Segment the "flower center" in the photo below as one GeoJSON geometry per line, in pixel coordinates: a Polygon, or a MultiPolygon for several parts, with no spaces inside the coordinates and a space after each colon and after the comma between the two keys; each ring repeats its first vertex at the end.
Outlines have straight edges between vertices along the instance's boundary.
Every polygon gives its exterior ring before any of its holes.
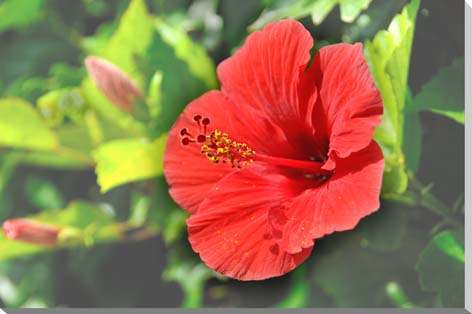
{"type": "Polygon", "coordinates": [[[254,161],[255,151],[250,148],[246,143],[240,143],[231,139],[228,134],[215,129],[211,133],[207,135],[207,127],[210,123],[210,118],[204,118],[200,115],[196,115],[192,118],[197,125],[199,130],[198,136],[194,136],[189,132],[187,128],[183,128],[180,132],[181,138],[181,143],[186,146],[193,143],[197,143],[201,144],[201,153],[214,163],[227,163],[234,167],[241,168],[254,161]]]}
{"type": "Polygon", "coordinates": [[[210,123],[210,119],[199,115],[195,115],[192,120],[198,125],[198,135],[192,135],[187,128],[181,129],[180,133],[182,145],[186,146],[190,144],[201,144],[201,153],[211,161],[216,164],[221,162],[230,164],[233,167],[241,168],[256,161],[268,163],[273,165],[303,170],[313,174],[318,178],[328,178],[332,173],[322,169],[324,162],[312,160],[302,160],[277,157],[257,153],[245,143],[238,142],[230,138],[228,133],[222,132],[216,128],[207,135],[207,127],[210,123]]]}

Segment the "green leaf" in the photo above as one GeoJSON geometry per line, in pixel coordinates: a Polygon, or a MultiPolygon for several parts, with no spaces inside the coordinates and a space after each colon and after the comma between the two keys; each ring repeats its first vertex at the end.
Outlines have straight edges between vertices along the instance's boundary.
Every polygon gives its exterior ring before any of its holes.
{"type": "Polygon", "coordinates": [[[418,168],[420,160],[422,147],[422,130],[420,118],[418,113],[414,112],[405,112],[404,119],[404,134],[407,134],[409,136],[404,137],[403,145],[403,149],[405,156],[406,168],[414,174],[418,168]]]}
{"type": "Polygon", "coordinates": [[[18,164],[16,159],[11,157],[9,153],[0,155],[0,195],[2,194],[9,181],[15,170],[18,164]]]}
{"type": "Polygon", "coordinates": [[[143,135],[145,131],[144,125],[136,120],[128,113],[118,108],[107,99],[95,85],[90,78],[86,78],[82,83],[81,90],[82,95],[88,104],[102,116],[111,123],[128,132],[137,136],[143,135]]]}
{"type": "Polygon", "coordinates": [[[304,264],[295,269],[291,276],[292,276],[292,285],[289,292],[288,296],[278,304],[275,306],[278,308],[303,308],[307,306],[310,294],[310,289],[307,279],[306,281],[307,273],[306,264],[304,264]]]}
{"type": "Polygon", "coordinates": [[[162,109],[162,87],[163,75],[161,71],[156,71],[152,77],[149,84],[148,98],[147,101],[149,108],[149,116],[155,119],[160,113],[162,109]]]}
{"type": "Polygon", "coordinates": [[[437,114],[439,114],[448,117],[453,120],[461,124],[465,124],[465,114],[464,110],[460,111],[445,110],[433,109],[431,111],[437,114]]]}
{"type": "Polygon", "coordinates": [[[101,208],[95,204],[79,201],[74,201],[68,205],[66,209],[55,211],[47,211],[35,216],[34,219],[40,222],[53,224],[62,227],[72,227],[80,229],[84,229],[92,225],[96,227],[103,227],[109,225],[114,221],[113,216],[106,208],[101,208]]]}
{"type": "Polygon", "coordinates": [[[87,106],[79,88],[64,88],[51,91],[41,96],[37,101],[37,105],[40,112],[50,126],[56,126],[62,122],[65,116],[69,118],[76,123],[80,123],[84,120],[84,116],[87,109],[87,106]]]}
{"type": "MultiPolygon", "coordinates": [[[[154,30],[154,24],[147,8],[144,0],[132,0],[120,20],[117,28],[105,45],[100,45],[88,53],[99,56],[113,63],[130,76],[142,88],[145,84],[146,79],[142,68],[140,62],[145,56],[147,49],[151,42],[154,30]]],[[[108,100],[95,85],[88,76],[82,83],[81,88],[82,94],[91,107],[97,111],[104,117],[121,128],[130,132],[135,135],[140,136],[144,134],[144,128],[142,124],[134,119],[129,113],[119,109],[108,100]]],[[[87,38],[82,43],[85,47],[87,44],[87,38]]]]}
{"type": "Polygon", "coordinates": [[[420,2],[419,0],[414,0],[403,9],[402,13],[394,17],[387,31],[381,30],[373,40],[365,42],[365,55],[371,71],[380,90],[384,104],[384,113],[381,124],[377,129],[374,137],[382,147],[386,161],[384,180],[388,184],[383,186],[383,193],[403,193],[407,186],[407,177],[405,169],[405,158],[402,151],[404,120],[403,114],[408,90],[408,77],[411,51],[417,14],[420,2]]]}
{"type": "MultiPolygon", "coordinates": [[[[166,37],[173,33],[178,33],[177,30],[169,31],[169,26],[159,21],[156,26],[158,30],[155,34],[151,44],[146,54],[147,81],[156,85],[160,86],[161,94],[159,101],[161,110],[156,111],[159,117],[152,119],[152,125],[153,135],[160,134],[168,130],[189,102],[198,97],[208,90],[210,82],[216,82],[214,67],[206,54],[204,54],[202,49],[189,50],[184,53],[179,44],[172,46],[173,42],[166,37]],[[156,70],[161,74],[156,77],[156,70]],[[205,81],[202,77],[206,77],[205,81]]],[[[184,41],[190,40],[186,35],[180,34],[179,37],[186,38],[184,41]]],[[[189,46],[196,47],[195,43],[189,46]]]]}
{"type": "Polygon", "coordinates": [[[190,72],[194,77],[199,79],[205,83],[208,89],[212,89],[217,87],[217,82],[215,72],[215,67],[211,58],[207,54],[204,48],[192,41],[192,39],[185,33],[171,26],[160,20],[157,20],[157,30],[164,42],[174,49],[176,57],[187,63],[190,72]]]}
{"type": "Polygon", "coordinates": [[[181,236],[185,233],[186,227],[186,220],[189,214],[182,209],[178,208],[170,211],[170,213],[166,216],[165,223],[163,227],[163,237],[166,244],[169,244],[174,242],[181,236]]]}
{"type": "Polygon", "coordinates": [[[100,146],[93,152],[93,157],[97,164],[96,171],[98,183],[103,193],[107,192],[114,187],[127,183],[140,180],[148,179],[162,174],[163,166],[163,154],[167,136],[164,135],[153,141],[146,139],[124,139],[111,141],[100,146]]]}
{"type": "Polygon", "coordinates": [[[43,0],[4,0],[0,5],[0,32],[2,32],[11,29],[16,29],[30,25],[35,23],[41,19],[43,15],[43,0]]]}
{"type": "Polygon", "coordinates": [[[429,82],[422,86],[421,90],[412,103],[408,108],[408,110],[416,111],[423,110],[430,110],[436,113],[444,115],[451,118],[459,123],[464,124],[465,85],[464,80],[464,69],[465,67],[464,58],[457,59],[449,66],[442,68],[437,75],[432,78],[429,82]]]}
{"type": "MultiPolygon", "coordinates": [[[[53,225],[60,228],[78,232],[83,240],[88,239],[89,243],[91,239],[101,240],[104,234],[100,235],[100,228],[109,227],[113,222],[113,217],[108,213],[95,205],[82,202],[73,202],[67,208],[62,210],[48,211],[42,213],[28,218],[41,222],[53,225]]],[[[54,248],[65,247],[73,243],[68,243],[54,247],[46,247],[7,239],[2,231],[0,233],[0,260],[4,260],[24,256],[52,250],[54,248]]],[[[74,245],[84,245],[84,243],[74,243],[74,245]]]]}
{"type": "Polygon", "coordinates": [[[222,277],[214,271],[190,255],[192,251],[179,248],[171,251],[170,253],[168,265],[164,271],[162,276],[165,281],[173,281],[178,283],[184,292],[184,299],[181,307],[190,308],[198,308],[202,306],[203,298],[203,294],[206,282],[211,278],[216,277],[222,277]]]}
{"type": "Polygon", "coordinates": [[[396,282],[392,281],[393,282],[388,282],[385,288],[386,292],[386,293],[396,307],[401,308],[412,308],[416,307],[408,298],[403,288],[396,282]]]}
{"type": "Polygon", "coordinates": [[[50,267],[51,258],[46,256],[41,258],[18,260],[6,263],[6,262],[1,263],[0,278],[0,297],[5,306],[10,308],[29,307],[46,307],[55,305],[52,301],[53,297],[53,285],[50,279],[53,275],[53,267],[50,267]]]}
{"type": "Polygon", "coordinates": [[[27,179],[25,188],[27,196],[32,204],[38,208],[46,210],[58,209],[64,207],[64,201],[63,197],[61,193],[55,184],[49,180],[33,177],[27,179]]]}
{"type": "Polygon", "coordinates": [[[317,25],[321,24],[331,11],[339,4],[340,8],[341,21],[348,23],[352,23],[359,15],[362,11],[368,8],[372,0],[315,0],[311,1],[305,0],[278,0],[274,1],[271,1],[270,5],[263,11],[259,17],[249,28],[251,30],[259,29],[271,22],[282,19],[287,18],[299,19],[309,15],[311,15],[313,23],[317,25]]]}
{"type": "Polygon", "coordinates": [[[54,150],[58,145],[58,141],[56,137],[32,106],[28,103],[20,99],[14,98],[0,99],[0,146],[4,146],[36,150],[54,150]]]}
{"type": "Polygon", "coordinates": [[[137,70],[136,58],[143,55],[151,41],[154,27],[152,20],[147,8],[144,0],[132,0],[129,6],[121,18],[118,28],[113,34],[103,52],[98,55],[112,62],[136,80],[142,86],[143,82],[143,78],[137,70]]]}
{"type": "Polygon", "coordinates": [[[443,307],[464,307],[464,266],[465,257],[464,244],[464,230],[456,230],[452,231],[448,230],[437,234],[422,252],[416,266],[421,286],[425,291],[434,292],[438,292],[443,307]]]}
{"type": "Polygon", "coordinates": [[[372,1],[373,0],[340,0],[340,9],[341,17],[342,21],[349,23],[352,23],[358,17],[362,10],[363,10],[367,9],[372,1]]]}
{"type": "MultiPolygon", "coordinates": [[[[6,154],[8,160],[15,167],[21,164],[56,169],[81,169],[93,167],[93,160],[87,156],[85,156],[72,150],[63,149],[55,152],[45,152],[39,151],[35,152],[17,151],[11,151],[6,154]]],[[[0,185],[0,191],[1,189],[1,183],[0,185]]]]}

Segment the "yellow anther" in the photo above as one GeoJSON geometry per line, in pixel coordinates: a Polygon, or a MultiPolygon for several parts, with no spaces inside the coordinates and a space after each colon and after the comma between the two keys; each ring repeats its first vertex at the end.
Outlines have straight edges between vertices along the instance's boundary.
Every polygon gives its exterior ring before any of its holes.
{"type": "Polygon", "coordinates": [[[211,134],[207,135],[206,139],[201,148],[201,153],[205,155],[210,160],[215,163],[224,162],[224,163],[228,162],[231,166],[241,168],[253,162],[253,159],[248,158],[256,154],[246,143],[239,143],[229,138],[229,135],[218,130],[214,130],[211,134]]]}

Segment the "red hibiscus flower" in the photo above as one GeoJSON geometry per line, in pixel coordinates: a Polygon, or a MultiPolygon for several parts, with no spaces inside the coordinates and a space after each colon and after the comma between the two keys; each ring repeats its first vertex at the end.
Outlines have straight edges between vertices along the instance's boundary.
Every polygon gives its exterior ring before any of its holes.
{"type": "Polygon", "coordinates": [[[206,264],[221,274],[241,280],[258,280],[285,274],[303,262],[311,253],[315,239],[334,232],[353,229],[362,218],[378,209],[384,161],[380,148],[372,139],[375,127],[379,124],[383,109],[382,101],[364,59],[361,44],[338,44],[321,48],[311,63],[310,56],[313,40],[307,30],[297,21],[285,20],[268,25],[263,30],[250,35],[242,48],[233,56],[222,62],[217,69],[222,91],[211,91],[190,103],[170,131],[164,161],[165,175],[170,187],[170,194],[176,202],[192,215],[187,221],[190,244],[206,264]]]}

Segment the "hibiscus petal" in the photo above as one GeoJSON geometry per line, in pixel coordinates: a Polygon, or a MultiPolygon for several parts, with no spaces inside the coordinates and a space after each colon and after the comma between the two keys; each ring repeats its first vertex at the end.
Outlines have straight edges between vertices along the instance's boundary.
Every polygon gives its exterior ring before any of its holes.
{"type": "Polygon", "coordinates": [[[381,148],[372,140],[368,147],[358,152],[351,154],[347,159],[336,159],[336,172],[328,181],[321,185],[307,190],[282,207],[274,208],[269,216],[274,227],[274,234],[278,235],[278,242],[282,250],[292,253],[299,253],[302,249],[313,245],[313,239],[319,238],[336,231],[351,230],[357,225],[360,219],[376,211],[379,207],[379,199],[384,163],[381,148]]]}
{"type": "Polygon", "coordinates": [[[187,220],[189,235],[189,240],[194,250],[199,253],[202,260],[211,268],[224,275],[241,280],[259,280],[282,275],[290,271],[303,262],[311,254],[311,247],[303,250],[296,254],[289,254],[280,249],[272,233],[272,228],[269,222],[268,215],[270,208],[276,207],[300,191],[296,182],[259,164],[254,164],[231,174],[214,186],[200,206],[198,211],[187,220]]]}
{"type": "MultiPolygon", "coordinates": [[[[366,147],[370,143],[376,126],[380,123],[383,110],[383,105],[380,93],[370,73],[363,54],[362,44],[338,44],[324,47],[319,50],[308,72],[316,82],[319,92],[319,96],[313,114],[313,124],[317,127],[318,137],[329,137],[329,152],[330,158],[335,151],[338,157],[345,157],[366,147]],[[322,132],[320,126],[324,126],[325,132],[322,132]]],[[[334,168],[332,161],[324,168],[334,168]]]]}
{"type": "Polygon", "coordinates": [[[221,82],[222,90],[232,101],[245,107],[249,106],[268,114],[271,119],[283,128],[285,132],[291,136],[291,132],[295,131],[293,126],[296,121],[307,122],[310,127],[312,122],[307,120],[307,110],[308,102],[299,100],[298,89],[300,71],[305,68],[310,59],[310,50],[313,45],[313,40],[309,32],[298,22],[294,20],[285,20],[267,25],[263,30],[252,33],[247,39],[244,45],[231,57],[222,62],[217,68],[218,76],[221,82]]]}
{"type": "Polygon", "coordinates": [[[197,114],[210,119],[209,131],[215,129],[228,133],[235,141],[247,143],[251,148],[263,153],[267,151],[274,152],[273,144],[281,155],[294,154],[293,150],[287,143],[282,131],[272,123],[251,108],[241,110],[219,91],[211,91],[191,102],[175,123],[168,136],[164,158],[164,174],[170,186],[170,194],[179,205],[190,213],[195,212],[206,193],[215,183],[234,170],[227,164],[214,164],[200,153],[201,145],[193,144],[185,146],[181,145],[180,132],[185,127],[194,136],[198,136],[198,128],[193,118],[197,114]]]}

